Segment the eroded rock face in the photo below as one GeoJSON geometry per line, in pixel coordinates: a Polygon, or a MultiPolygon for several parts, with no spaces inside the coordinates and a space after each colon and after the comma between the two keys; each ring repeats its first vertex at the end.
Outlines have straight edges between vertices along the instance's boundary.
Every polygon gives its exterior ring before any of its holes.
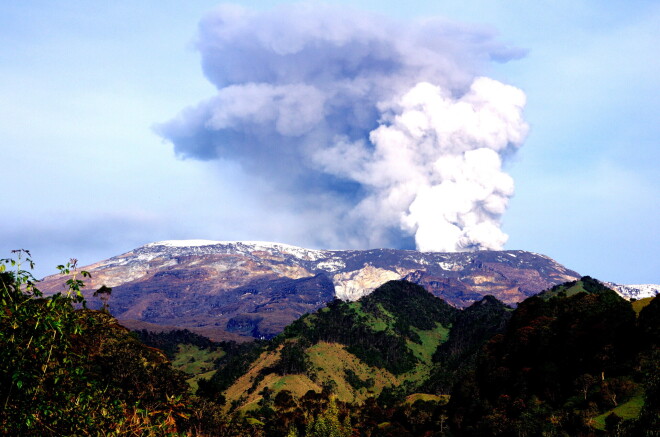
{"type": "MultiPolygon", "coordinates": [[[[87,282],[86,293],[91,306],[102,304],[91,296],[102,284],[113,288],[108,304],[112,314],[129,326],[160,326],[186,328],[217,339],[268,338],[277,334],[289,323],[303,314],[317,309],[335,297],[355,301],[389,280],[404,278],[421,285],[435,295],[458,307],[465,307],[487,295],[493,295],[507,304],[514,304],[555,284],[578,279],[580,274],[563,267],[548,257],[523,251],[486,251],[466,253],[430,253],[388,249],[331,251],[306,249],[277,243],[251,242],[222,242],[193,240],[152,243],[129,252],[86,267],[93,277],[87,282]]],[[[51,293],[62,291],[65,278],[50,275],[40,285],[41,290],[51,293]]]]}
{"type": "Polygon", "coordinates": [[[349,272],[339,273],[333,276],[333,281],[335,288],[335,294],[339,299],[354,301],[370,293],[381,285],[391,280],[395,280],[402,279],[402,275],[394,271],[380,268],[376,268],[368,264],[361,269],[349,272]]]}

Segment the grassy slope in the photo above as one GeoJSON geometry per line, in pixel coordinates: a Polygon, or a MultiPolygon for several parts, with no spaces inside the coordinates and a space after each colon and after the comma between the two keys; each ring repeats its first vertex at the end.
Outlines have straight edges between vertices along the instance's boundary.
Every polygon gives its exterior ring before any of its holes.
{"type": "Polygon", "coordinates": [[[258,385],[254,391],[248,393],[249,389],[253,386],[261,370],[266,367],[272,366],[279,359],[279,351],[264,351],[252,364],[248,370],[240,377],[225,391],[225,395],[228,401],[237,400],[244,396],[244,403],[248,404],[253,402],[258,397],[257,393],[264,387],[264,382],[258,385]]]}
{"type": "Polygon", "coordinates": [[[649,305],[649,304],[653,299],[653,297],[648,297],[646,298],[640,299],[633,302],[632,301],[632,306],[638,316],[642,309],[649,305]]]}
{"type": "Polygon", "coordinates": [[[582,292],[587,292],[584,288],[581,281],[575,281],[577,282],[558,285],[554,287],[539,294],[539,296],[545,299],[548,299],[552,297],[557,297],[561,293],[565,293],[565,296],[568,297],[575,295],[582,292]]]}
{"type": "Polygon", "coordinates": [[[237,380],[225,393],[228,401],[240,400],[241,409],[248,410],[256,406],[261,397],[259,394],[266,386],[276,392],[285,389],[290,391],[297,397],[301,397],[309,390],[320,392],[324,381],[332,381],[336,384],[335,393],[340,401],[361,402],[369,397],[378,396],[384,387],[397,386],[406,381],[421,382],[428,376],[432,362],[432,356],[438,345],[445,341],[450,330],[438,324],[437,330],[416,331],[422,340],[422,344],[406,342],[420,360],[413,370],[397,376],[384,369],[370,366],[346,350],[345,346],[337,343],[319,342],[305,350],[310,359],[312,371],[316,376],[315,382],[305,375],[290,375],[280,376],[272,373],[267,375],[253,388],[254,383],[261,370],[274,364],[279,358],[279,349],[274,351],[265,351],[253,364],[246,374],[237,380]],[[346,380],[345,373],[347,369],[353,372],[362,381],[373,380],[373,386],[354,389],[346,380]]]}
{"type": "Polygon", "coordinates": [[[443,326],[437,322],[436,329],[430,330],[420,330],[414,327],[413,329],[419,336],[421,340],[421,344],[416,343],[408,340],[408,347],[412,349],[418,359],[425,363],[430,363],[433,355],[439,345],[443,343],[448,339],[450,328],[443,326]]]}
{"type": "Polygon", "coordinates": [[[210,378],[216,371],[213,369],[214,361],[225,355],[225,352],[221,350],[211,351],[208,349],[202,349],[194,345],[188,344],[180,344],[172,362],[174,368],[192,376],[187,381],[194,392],[197,388],[197,383],[200,378],[210,378]]]}
{"type": "Polygon", "coordinates": [[[339,400],[352,402],[364,400],[368,396],[380,393],[383,387],[399,384],[397,378],[385,369],[381,369],[367,365],[354,355],[348,352],[344,346],[337,343],[320,342],[306,350],[319,381],[334,381],[337,385],[335,390],[339,400]],[[358,378],[364,381],[373,378],[373,387],[354,390],[346,380],[345,370],[352,370],[358,378]]]}
{"type": "Polygon", "coordinates": [[[348,306],[356,313],[358,317],[362,319],[365,324],[371,328],[374,332],[386,331],[390,325],[392,320],[393,320],[393,316],[378,303],[378,307],[382,312],[384,316],[380,318],[373,315],[364,311],[360,302],[351,302],[348,306]]]}
{"type": "MultiPolygon", "coordinates": [[[[255,405],[261,397],[259,393],[266,385],[275,392],[285,389],[300,397],[310,390],[321,391],[324,382],[332,381],[335,385],[334,391],[340,401],[363,402],[367,397],[378,396],[385,387],[398,386],[405,382],[419,384],[427,379],[433,364],[432,357],[439,345],[446,341],[449,335],[450,329],[436,321],[434,329],[423,330],[412,326],[411,330],[419,338],[415,341],[405,337],[405,344],[417,360],[413,368],[407,372],[396,375],[386,369],[369,365],[348,350],[346,346],[335,342],[321,341],[313,344],[305,350],[311,365],[309,375],[290,375],[280,376],[270,372],[260,379],[259,375],[262,370],[271,366],[279,360],[281,347],[275,350],[264,352],[252,365],[248,372],[226,390],[225,395],[229,403],[238,400],[243,410],[255,405]],[[347,380],[346,371],[353,372],[358,379],[366,383],[366,387],[354,388],[347,380]]],[[[355,315],[354,323],[364,325],[374,332],[385,332],[398,336],[395,324],[398,317],[379,303],[375,304],[376,311],[369,311],[360,301],[347,304],[355,315]]],[[[319,316],[311,314],[301,320],[306,330],[311,328],[319,316]]],[[[318,314],[328,313],[329,308],[323,308],[318,314]]]]}
{"type": "Polygon", "coordinates": [[[610,414],[614,413],[625,420],[637,418],[639,417],[641,410],[644,404],[644,397],[643,393],[638,393],[638,394],[626,402],[618,406],[613,409],[593,418],[592,421],[592,426],[599,430],[605,430],[605,420],[610,414]]]}
{"type": "Polygon", "coordinates": [[[440,404],[447,404],[450,398],[449,395],[437,395],[421,393],[415,393],[406,397],[405,403],[411,405],[418,401],[422,401],[427,402],[431,401],[440,404]]]}
{"type": "Polygon", "coordinates": [[[413,352],[419,361],[413,370],[402,375],[400,379],[403,381],[409,381],[415,384],[421,383],[429,377],[431,369],[433,365],[433,356],[439,346],[448,340],[450,327],[444,327],[438,322],[435,329],[429,330],[421,330],[414,328],[413,329],[419,336],[421,343],[416,343],[407,339],[407,345],[413,352]]]}

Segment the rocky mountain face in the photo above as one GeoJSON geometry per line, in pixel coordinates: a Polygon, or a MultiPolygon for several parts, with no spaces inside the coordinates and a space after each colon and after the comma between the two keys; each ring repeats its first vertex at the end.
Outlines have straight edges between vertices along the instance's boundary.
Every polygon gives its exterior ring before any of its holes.
{"type": "Polygon", "coordinates": [[[660,285],[656,284],[647,284],[625,285],[617,284],[609,282],[605,282],[604,284],[615,291],[622,296],[628,299],[637,299],[652,298],[660,294],[660,285]]]}
{"type": "MultiPolygon", "coordinates": [[[[404,279],[417,284],[456,307],[464,308],[488,295],[493,295],[506,304],[515,304],[556,284],[579,279],[579,274],[562,266],[546,256],[523,251],[488,251],[453,253],[437,253],[387,249],[331,251],[325,250],[312,250],[283,244],[259,242],[221,242],[201,240],[153,242],[124,254],[84,267],[93,276],[86,280],[86,293],[91,305],[100,306],[100,301],[91,296],[102,284],[113,289],[108,303],[110,312],[128,327],[157,329],[186,328],[215,339],[271,338],[302,314],[316,310],[336,297],[345,300],[357,300],[389,280],[404,279]]],[[[53,293],[63,290],[65,278],[49,275],[39,286],[44,292],[53,293]]]]}

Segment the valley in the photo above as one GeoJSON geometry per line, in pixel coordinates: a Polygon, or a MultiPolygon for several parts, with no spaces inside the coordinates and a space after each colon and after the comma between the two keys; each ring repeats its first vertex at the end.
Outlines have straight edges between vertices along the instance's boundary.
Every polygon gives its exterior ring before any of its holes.
{"type": "Polygon", "coordinates": [[[109,426],[123,433],[134,427],[147,435],[252,436],[384,436],[577,435],[633,435],[660,428],[658,394],[660,300],[655,296],[628,300],[602,282],[574,273],[544,256],[518,251],[447,254],[384,250],[360,251],[314,251],[269,243],[170,242],[153,244],[88,267],[63,266],[63,275],[34,284],[23,270],[0,272],[5,312],[0,314],[3,329],[2,378],[12,390],[3,394],[14,415],[0,420],[4,430],[48,429],[29,418],[61,422],[60,429],[109,426]],[[76,397],[90,425],[67,419],[72,397],[76,397]],[[40,393],[41,401],[34,403],[33,393],[40,393]],[[38,358],[33,362],[23,350],[38,358]]]}

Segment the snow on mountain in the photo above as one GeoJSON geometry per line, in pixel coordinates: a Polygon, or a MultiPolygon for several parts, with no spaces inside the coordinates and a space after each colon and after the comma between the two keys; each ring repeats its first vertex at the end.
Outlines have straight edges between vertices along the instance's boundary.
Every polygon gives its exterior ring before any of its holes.
{"type": "Polygon", "coordinates": [[[166,253],[174,253],[168,249],[173,248],[181,254],[196,253],[238,253],[245,254],[260,251],[290,255],[303,260],[310,261],[314,261],[328,256],[329,251],[309,249],[291,245],[280,243],[257,241],[223,241],[201,240],[169,240],[151,243],[135,250],[146,249],[150,249],[166,253]]]}
{"type": "Polygon", "coordinates": [[[637,300],[650,297],[654,297],[660,294],[660,284],[645,284],[625,285],[605,282],[605,285],[616,291],[623,297],[629,300],[633,298],[637,300]]]}

